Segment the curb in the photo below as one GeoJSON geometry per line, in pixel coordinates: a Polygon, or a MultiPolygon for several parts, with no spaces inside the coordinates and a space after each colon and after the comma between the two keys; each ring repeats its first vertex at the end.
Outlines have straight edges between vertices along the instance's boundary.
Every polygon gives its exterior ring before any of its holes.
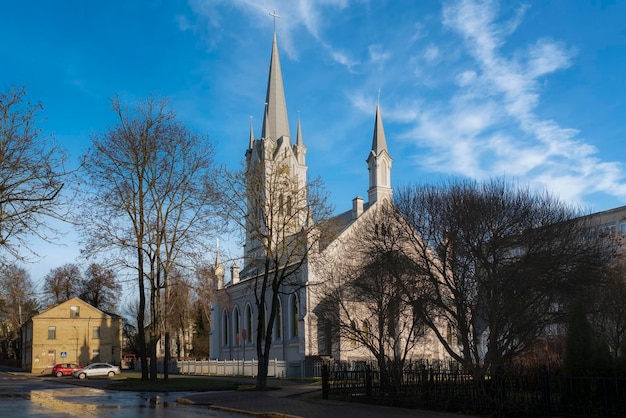
{"type": "MultiPolygon", "coordinates": [[[[215,405],[208,405],[206,408],[219,411],[228,412],[253,416],[264,418],[304,418],[299,416],[275,412],[254,412],[252,411],[234,408],[215,405]]],[[[185,405],[200,405],[187,398],[181,397],[176,400],[176,402],[185,405]]]]}

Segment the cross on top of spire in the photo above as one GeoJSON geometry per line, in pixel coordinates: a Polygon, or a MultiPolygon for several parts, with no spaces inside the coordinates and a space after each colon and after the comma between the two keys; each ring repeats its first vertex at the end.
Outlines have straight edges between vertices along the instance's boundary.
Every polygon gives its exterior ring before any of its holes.
{"type": "Polygon", "coordinates": [[[274,8],[273,12],[270,12],[269,15],[273,17],[274,21],[274,32],[276,32],[276,19],[281,17],[276,13],[276,11],[274,8]]]}

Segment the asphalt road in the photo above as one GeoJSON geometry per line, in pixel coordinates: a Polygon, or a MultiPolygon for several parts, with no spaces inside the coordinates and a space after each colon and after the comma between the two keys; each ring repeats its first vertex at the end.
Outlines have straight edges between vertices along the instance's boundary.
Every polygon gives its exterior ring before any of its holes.
{"type": "Polygon", "coordinates": [[[101,388],[70,385],[62,379],[74,379],[70,377],[58,379],[16,375],[0,371],[0,417],[7,418],[39,417],[43,418],[78,417],[126,418],[135,417],[179,417],[184,418],[207,417],[238,417],[249,416],[208,409],[206,407],[177,404],[176,399],[187,394],[182,392],[172,393],[148,393],[105,390],[101,388]]]}

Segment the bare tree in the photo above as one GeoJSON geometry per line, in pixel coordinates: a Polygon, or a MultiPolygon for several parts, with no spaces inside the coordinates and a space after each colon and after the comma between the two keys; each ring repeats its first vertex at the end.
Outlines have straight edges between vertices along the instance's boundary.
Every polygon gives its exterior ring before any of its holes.
{"type": "MultiPolygon", "coordinates": [[[[139,295],[139,305],[137,322],[140,348],[145,346],[146,291],[144,283],[148,284],[148,298],[151,321],[149,325],[150,356],[154,359],[161,332],[160,307],[167,288],[169,275],[176,265],[183,265],[206,250],[206,243],[212,241],[209,237],[216,229],[216,217],[210,207],[217,197],[213,167],[214,152],[208,137],[191,132],[177,120],[166,101],[150,98],[131,109],[123,107],[117,97],[111,101],[118,118],[118,124],[107,131],[92,137],[93,146],[85,156],[84,165],[87,175],[88,195],[82,220],[88,239],[87,252],[95,252],[116,249],[124,266],[136,270],[139,295]]],[[[142,353],[142,379],[148,379],[147,353],[142,353]]],[[[157,380],[156,361],[150,363],[150,380],[157,380]]]]}
{"type": "Polygon", "coordinates": [[[405,241],[404,225],[397,215],[394,206],[385,201],[367,212],[358,220],[353,233],[339,239],[340,250],[335,260],[321,259],[318,268],[322,273],[324,281],[319,291],[322,301],[315,310],[324,327],[333,330],[342,352],[354,352],[352,356],[364,358],[370,356],[375,359],[381,374],[381,383],[386,389],[392,391],[399,388],[407,360],[416,355],[415,348],[425,337],[422,315],[414,313],[413,301],[419,298],[419,281],[415,275],[416,269],[406,252],[410,248],[405,241]]]}
{"type": "Polygon", "coordinates": [[[178,269],[170,273],[170,282],[167,289],[168,294],[165,299],[169,302],[163,305],[163,313],[164,329],[169,331],[165,343],[166,350],[170,350],[171,343],[170,339],[174,340],[177,358],[185,357],[189,356],[188,347],[192,342],[192,337],[191,333],[192,325],[192,307],[193,301],[192,288],[189,278],[184,275],[182,270],[178,269]]]}
{"type": "Polygon", "coordinates": [[[45,296],[45,300],[49,304],[57,305],[68,300],[73,297],[79,296],[82,279],[82,274],[78,265],[72,263],[68,263],[62,266],[54,268],[44,277],[44,284],[43,289],[45,296]]]}
{"type": "Polygon", "coordinates": [[[14,88],[5,92],[0,92],[0,247],[15,257],[24,258],[20,252],[24,249],[30,249],[31,242],[29,238],[35,236],[48,241],[52,240],[49,234],[57,232],[46,221],[53,219],[62,219],[63,202],[60,196],[66,174],[63,165],[65,157],[59,148],[36,127],[38,112],[43,108],[41,104],[34,104],[25,100],[26,92],[24,88],[14,88]]]}
{"type": "Polygon", "coordinates": [[[245,171],[224,174],[223,189],[225,196],[225,211],[233,222],[246,232],[245,265],[241,275],[249,284],[254,295],[257,312],[256,350],[259,362],[256,386],[260,389],[266,388],[270,347],[279,305],[280,293],[292,293],[305,284],[300,273],[312,250],[317,248],[333,209],[327,204],[327,197],[320,179],[309,182],[304,181],[296,176],[287,159],[279,155],[274,159],[267,158],[255,163],[249,161],[245,171]]]}
{"type": "Polygon", "coordinates": [[[214,281],[216,277],[214,268],[203,263],[196,269],[195,280],[193,287],[194,298],[192,302],[191,311],[194,333],[195,334],[193,344],[192,355],[210,357],[210,334],[211,330],[212,302],[214,295],[214,281]]]}
{"type": "Polygon", "coordinates": [[[410,227],[407,231],[412,245],[415,264],[423,278],[424,295],[415,302],[416,309],[422,309],[424,319],[451,356],[476,375],[483,375],[488,369],[497,370],[523,351],[557,321],[558,308],[586,283],[590,284],[606,261],[606,251],[599,241],[590,236],[588,227],[578,212],[545,193],[534,193],[526,188],[516,187],[503,180],[495,179],[485,183],[452,180],[437,186],[423,186],[407,187],[396,194],[396,205],[410,227]],[[435,324],[435,318],[445,318],[452,331],[451,336],[441,332],[435,324]]]}
{"type": "Polygon", "coordinates": [[[20,358],[21,353],[20,336],[21,325],[33,316],[38,312],[39,306],[34,295],[34,285],[28,273],[25,269],[13,264],[3,265],[0,271],[0,358],[20,358]]]}
{"type": "Polygon", "coordinates": [[[115,274],[113,270],[96,263],[91,263],[85,271],[82,278],[78,286],[78,296],[84,301],[101,310],[108,312],[114,312],[117,306],[119,299],[119,294],[121,290],[121,286],[118,282],[115,274]]]}

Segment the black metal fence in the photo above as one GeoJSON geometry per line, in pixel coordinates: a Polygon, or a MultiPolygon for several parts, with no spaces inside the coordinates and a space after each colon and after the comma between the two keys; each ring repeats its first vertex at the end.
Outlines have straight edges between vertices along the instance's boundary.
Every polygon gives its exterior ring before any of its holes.
{"type": "Polygon", "coordinates": [[[322,373],[322,395],[327,398],[337,398],[386,405],[512,417],[547,417],[560,416],[583,417],[626,417],[626,379],[622,377],[566,377],[556,373],[551,373],[545,368],[537,370],[507,370],[497,378],[488,375],[480,382],[455,367],[437,367],[413,364],[404,369],[399,384],[390,385],[374,364],[325,364],[322,373]]]}

